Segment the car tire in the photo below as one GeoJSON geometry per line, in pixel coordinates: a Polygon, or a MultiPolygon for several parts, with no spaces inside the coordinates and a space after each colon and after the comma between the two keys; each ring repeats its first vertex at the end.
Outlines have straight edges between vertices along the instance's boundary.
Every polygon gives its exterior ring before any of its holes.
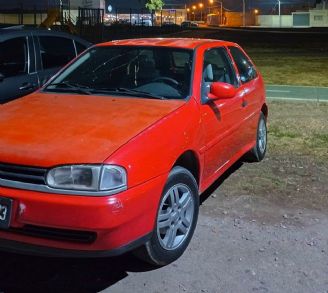
{"type": "Polygon", "coordinates": [[[248,161],[255,162],[260,162],[265,156],[267,148],[267,133],[266,118],[263,113],[261,111],[260,115],[257,128],[256,137],[256,144],[253,149],[249,152],[247,153],[246,157],[248,161]]]}
{"type": "Polygon", "coordinates": [[[198,217],[199,207],[199,196],[197,183],[193,175],[186,169],[176,165],[170,172],[160,200],[155,222],[155,226],[150,240],[143,246],[134,251],[134,254],[140,259],[156,266],[164,266],[174,261],[180,257],[186,249],[191,239],[195,229],[198,217]]]}

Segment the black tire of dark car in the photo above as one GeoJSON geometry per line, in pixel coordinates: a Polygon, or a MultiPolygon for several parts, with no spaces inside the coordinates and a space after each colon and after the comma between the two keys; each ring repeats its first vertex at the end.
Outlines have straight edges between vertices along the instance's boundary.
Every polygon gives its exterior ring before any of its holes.
{"type": "Polygon", "coordinates": [[[186,169],[176,165],[170,172],[160,200],[155,223],[155,227],[150,240],[143,246],[137,249],[134,254],[140,259],[153,265],[158,266],[164,266],[178,259],[185,251],[193,235],[197,223],[199,208],[199,196],[197,182],[191,173],[186,169]],[[170,230],[175,231],[175,241],[170,241],[170,230]],[[176,197],[176,201],[171,199],[176,197]],[[183,229],[180,231],[181,224],[183,229]],[[186,226],[183,226],[185,221],[186,226]],[[166,226],[162,227],[163,223],[166,226]]]}

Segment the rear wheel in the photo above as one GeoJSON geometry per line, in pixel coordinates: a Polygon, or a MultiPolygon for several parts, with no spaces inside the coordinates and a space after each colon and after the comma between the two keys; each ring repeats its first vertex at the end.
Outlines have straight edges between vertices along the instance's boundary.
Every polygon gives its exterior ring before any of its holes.
{"type": "Polygon", "coordinates": [[[171,263],[180,257],[187,247],[191,239],[196,226],[199,208],[199,200],[198,189],[196,181],[192,174],[186,169],[178,166],[173,168],[170,173],[161,198],[157,214],[155,226],[151,239],[142,247],[136,250],[135,254],[143,260],[154,265],[161,266],[171,263]]]}
{"type": "Polygon", "coordinates": [[[247,154],[247,158],[251,161],[258,162],[262,160],[265,156],[267,148],[267,132],[266,119],[263,113],[261,111],[258,124],[256,136],[256,144],[252,150],[247,154]]]}

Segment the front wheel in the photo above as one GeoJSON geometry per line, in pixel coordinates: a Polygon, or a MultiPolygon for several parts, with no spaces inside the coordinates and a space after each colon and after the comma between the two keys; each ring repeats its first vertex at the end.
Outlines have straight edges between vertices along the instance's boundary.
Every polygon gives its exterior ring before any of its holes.
{"type": "Polygon", "coordinates": [[[156,218],[155,227],[151,239],[142,247],[135,251],[136,256],[153,265],[161,266],[166,265],[174,261],[180,257],[186,249],[191,239],[195,229],[198,217],[199,207],[199,199],[197,183],[193,175],[186,169],[178,166],[173,168],[169,175],[160,202],[156,218]]]}

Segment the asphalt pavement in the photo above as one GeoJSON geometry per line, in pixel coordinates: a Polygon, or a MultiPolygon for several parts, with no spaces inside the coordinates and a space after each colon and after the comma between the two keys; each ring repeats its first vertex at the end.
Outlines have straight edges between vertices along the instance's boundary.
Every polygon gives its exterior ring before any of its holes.
{"type": "Polygon", "coordinates": [[[286,100],[305,101],[328,102],[328,87],[322,87],[302,86],[298,86],[276,85],[267,85],[266,88],[267,98],[274,100],[286,100]]]}

